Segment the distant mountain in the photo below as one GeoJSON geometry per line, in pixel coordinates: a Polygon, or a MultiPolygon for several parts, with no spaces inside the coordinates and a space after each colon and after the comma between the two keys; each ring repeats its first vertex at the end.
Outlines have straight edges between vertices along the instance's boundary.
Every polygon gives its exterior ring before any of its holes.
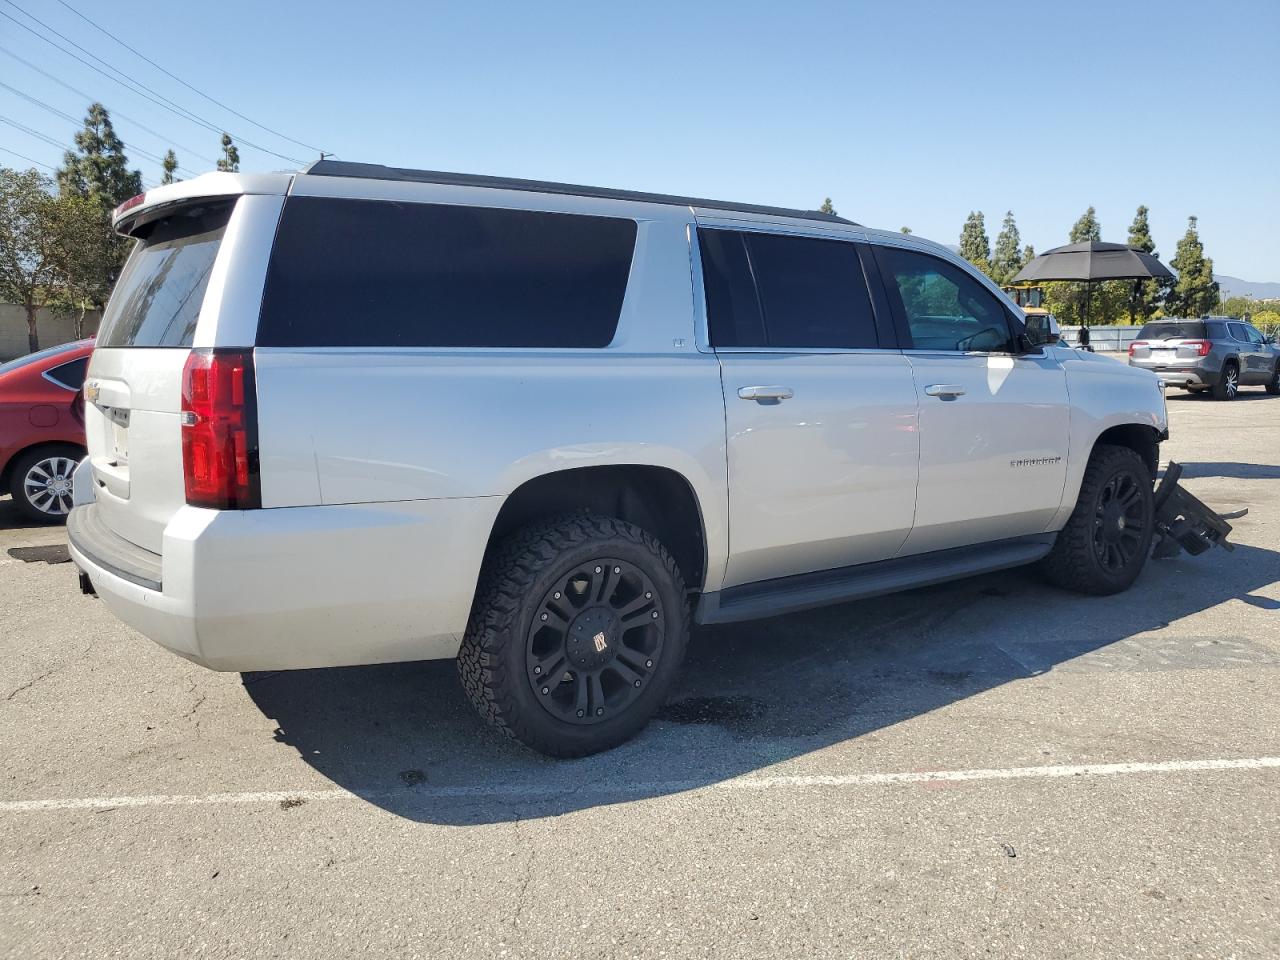
{"type": "Polygon", "coordinates": [[[1233,277],[1215,274],[1214,279],[1219,283],[1222,293],[1228,297],[1239,297],[1246,296],[1258,299],[1273,299],[1280,298],[1280,282],[1252,282],[1233,277]]]}

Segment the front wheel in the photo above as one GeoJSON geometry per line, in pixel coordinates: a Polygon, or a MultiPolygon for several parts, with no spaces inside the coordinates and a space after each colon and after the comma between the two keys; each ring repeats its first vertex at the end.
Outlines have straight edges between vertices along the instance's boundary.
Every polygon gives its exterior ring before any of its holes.
{"type": "Polygon", "coordinates": [[[646,531],[620,519],[578,514],[534,524],[514,534],[498,547],[487,562],[457,663],[461,681],[472,703],[490,725],[535,750],[554,757],[576,757],[608,749],[636,735],[661,706],[684,658],[689,620],[682,577],[666,549],[646,531]]]}
{"type": "Polygon", "coordinates": [[[1266,393],[1273,395],[1280,395],[1280,363],[1279,361],[1273,370],[1272,374],[1266,385],[1266,393]]]}
{"type": "Polygon", "coordinates": [[[1128,448],[1102,444],[1095,448],[1086,469],[1076,507],[1042,565],[1048,578],[1057,585],[1074,591],[1098,595],[1108,595],[1124,591],[1136,580],[1150,552],[1154,528],[1153,479],[1145,462],[1136,452],[1128,448]]]}

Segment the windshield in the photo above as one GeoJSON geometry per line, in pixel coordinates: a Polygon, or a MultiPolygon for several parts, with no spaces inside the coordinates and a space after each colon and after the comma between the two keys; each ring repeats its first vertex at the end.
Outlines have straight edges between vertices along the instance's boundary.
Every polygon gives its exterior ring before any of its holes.
{"type": "Polygon", "coordinates": [[[1138,335],[1139,340],[1201,339],[1205,337],[1205,327],[1203,322],[1199,320],[1174,320],[1154,322],[1144,325],[1138,335]]]}
{"type": "Polygon", "coordinates": [[[83,342],[73,342],[43,349],[15,359],[0,365],[0,375],[37,363],[43,360],[74,351],[83,345],[83,342]]]}
{"type": "Polygon", "coordinates": [[[185,208],[155,223],[131,253],[109,302],[98,339],[98,347],[184,347],[192,344],[199,313],[211,272],[230,214],[232,204],[224,203],[185,208]]]}

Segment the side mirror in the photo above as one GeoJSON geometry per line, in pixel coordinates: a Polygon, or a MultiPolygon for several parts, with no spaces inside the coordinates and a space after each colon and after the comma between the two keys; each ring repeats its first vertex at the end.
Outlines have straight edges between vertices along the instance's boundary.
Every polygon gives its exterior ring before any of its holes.
{"type": "Polygon", "coordinates": [[[1026,317],[1026,336],[1033,347],[1056,344],[1061,340],[1061,333],[1060,326],[1054,315],[1031,315],[1026,317]]]}

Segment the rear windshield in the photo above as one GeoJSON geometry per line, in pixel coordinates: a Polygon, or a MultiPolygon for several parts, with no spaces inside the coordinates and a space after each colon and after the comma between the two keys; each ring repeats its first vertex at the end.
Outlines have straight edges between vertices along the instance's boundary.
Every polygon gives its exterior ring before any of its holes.
{"type": "Polygon", "coordinates": [[[1144,325],[1138,335],[1138,339],[1145,340],[1198,339],[1205,337],[1205,326],[1202,320],[1174,320],[1148,323],[1144,325]]]}
{"type": "Polygon", "coordinates": [[[423,203],[295,197],[286,202],[269,267],[257,339],[259,347],[605,347],[613,340],[626,290],[636,237],[636,223],[630,219],[423,203]]]}
{"type": "Polygon", "coordinates": [[[184,347],[192,345],[196,323],[212,269],[233,205],[224,202],[185,208],[150,225],[130,255],[106,309],[97,343],[98,347],[184,347]]]}

